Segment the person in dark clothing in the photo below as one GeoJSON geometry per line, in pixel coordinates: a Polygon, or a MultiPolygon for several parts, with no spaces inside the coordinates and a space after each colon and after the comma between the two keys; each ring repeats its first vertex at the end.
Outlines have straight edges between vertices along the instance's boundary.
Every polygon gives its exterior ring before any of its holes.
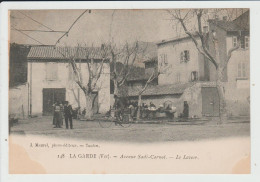
{"type": "Polygon", "coordinates": [[[116,103],[116,115],[117,119],[121,120],[122,118],[123,111],[124,107],[124,103],[122,99],[121,98],[117,98],[116,103]]]}
{"type": "Polygon", "coordinates": [[[68,119],[70,123],[70,129],[73,129],[72,114],[73,113],[72,106],[68,104],[70,103],[67,101],[65,101],[64,104],[64,113],[66,128],[67,129],[69,128],[68,123],[68,119]]]}
{"type": "Polygon", "coordinates": [[[61,128],[61,117],[60,119],[61,115],[61,108],[59,104],[60,103],[56,103],[54,106],[54,113],[55,127],[53,128],[61,128]]]}
{"type": "Polygon", "coordinates": [[[52,105],[53,107],[53,125],[56,126],[56,118],[55,111],[55,107],[57,104],[57,102],[56,102],[52,105]]]}
{"type": "Polygon", "coordinates": [[[62,126],[63,125],[64,113],[64,108],[63,103],[60,103],[59,107],[60,105],[60,119],[59,117],[60,121],[60,125],[62,126]]]}
{"type": "Polygon", "coordinates": [[[187,102],[188,101],[184,101],[184,105],[183,114],[183,118],[188,118],[189,116],[189,106],[187,102]]]}

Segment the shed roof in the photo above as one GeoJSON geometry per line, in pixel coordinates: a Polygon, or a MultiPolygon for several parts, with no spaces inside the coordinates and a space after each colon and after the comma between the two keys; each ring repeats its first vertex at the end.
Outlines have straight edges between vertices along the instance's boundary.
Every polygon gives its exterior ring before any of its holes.
{"type": "MultiPolygon", "coordinates": [[[[184,84],[179,83],[181,84],[176,84],[158,85],[152,85],[148,86],[146,90],[144,91],[142,95],[145,96],[165,95],[173,95],[182,94],[186,88],[190,87],[193,84],[191,83],[182,83],[184,84]]],[[[129,88],[128,89],[128,96],[138,96],[138,94],[141,89],[140,87],[131,87],[129,88]]]]}

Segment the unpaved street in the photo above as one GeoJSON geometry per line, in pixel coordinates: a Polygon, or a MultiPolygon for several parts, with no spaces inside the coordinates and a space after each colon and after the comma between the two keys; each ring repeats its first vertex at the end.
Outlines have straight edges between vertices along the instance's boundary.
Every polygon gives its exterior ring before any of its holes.
{"type": "Polygon", "coordinates": [[[84,121],[74,120],[74,130],[65,130],[65,123],[63,124],[63,128],[53,128],[52,121],[52,117],[38,117],[36,118],[31,118],[27,120],[22,120],[15,124],[14,125],[11,130],[11,134],[15,134],[28,135],[28,134],[49,136],[49,137],[68,138],[74,138],[91,140],[108,141],[140,142],[146,142],[181,141],[185,140],[192,141],[207,139],[214,139],[226,137],[241,136],[250,136],[250,122],[241,120],[228,121],[221,125],[217,125],[215,122],[211,121],[178,122],[149,123],[133,124],[128,128],[124,128],[120,126],[115,126],[114,124],[109,128],[102,128],[97,121],[84,121]]]}

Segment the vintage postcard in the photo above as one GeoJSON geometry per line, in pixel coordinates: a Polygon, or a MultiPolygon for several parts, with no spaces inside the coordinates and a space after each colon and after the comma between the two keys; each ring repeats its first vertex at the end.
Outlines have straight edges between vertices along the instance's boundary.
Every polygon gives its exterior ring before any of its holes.
{"type": "Polygon", "coordinates": [[[98,9],[92,8],[70,9],[8,9],[9,35],[8,44],[9,52],[8,64],[9,68],[8,107],[8,151],[8,174],[251,174],[251,142],[250,91],[251,9],[242,7],[216,8],[212,6],[199,8],[117,9],[98,9]]]}

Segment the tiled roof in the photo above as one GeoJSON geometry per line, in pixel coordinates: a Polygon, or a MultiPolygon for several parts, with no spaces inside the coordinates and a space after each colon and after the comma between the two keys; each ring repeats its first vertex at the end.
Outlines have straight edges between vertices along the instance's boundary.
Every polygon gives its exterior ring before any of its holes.
{"type": "MultiPolygon", "coordinates": [[[[183,35],[174,37],[175,38],[165,39],[160,41],[156,43],[158,46],[166,43],[173,42],[181,41],[186,39],[190,39],[190,37],[188,35],[184,34],[183,35]]],[[[196,39],[198,36],[199,35],[195,35],[196,39]]]]}
{"type": "Polygon", "coordinates": [[[211,20],[208,22],[213,23],[217,26],[225,30],[226,31],[239,31],[239,30],[243,31],[247,31],[249,29],[245,28],[247,27],[241,26],[238,24],[234,22],[232,22],[221,20],[211,20]]]}
{"type": "MultiPolygon", "coordinates": [[[[160,85],[152,85],[148,86],[146,90],[144,91],[142,95],[145,96],[165,95],[169,95],[182,94],[186,88],[187,88],[193,84],[191,83],[187,83],[183,84],[178,84],[160,85]]],[[[129,87],[128,90],[128,96],[137,96],[141,89],[140,87],[129,87]]]]}
{"type": "Polygon", "coordinates": [[[63,47],[45,46],[33,46],[35,47],[31,47],[31,49],[27,57],[27,58],[31,60],[34,59],[67,59],[71,58],[75,56],[75,59],[101,59],[101,49],[99,48],[93,47],[89,47],[85,48],[81,47],[77,48],[78,47],[63,47]]]}
{"type": "Polygon", "coordinates": [[[234,23],[239,25],[239,26],[244,28],[245,30],[249,30],[250,28],[250,17],[249,10],[247,11],[241,15],[233,21],[234,23]]]}
{"type": "Polygon", "coordinates": [[[246,11],[246,12],[239,16],[239,17],[232,21],[216,20],[209,20],[209,23],[213,23],[219,27],[227,31],[249,31],[249,11],[246,11]]]}

